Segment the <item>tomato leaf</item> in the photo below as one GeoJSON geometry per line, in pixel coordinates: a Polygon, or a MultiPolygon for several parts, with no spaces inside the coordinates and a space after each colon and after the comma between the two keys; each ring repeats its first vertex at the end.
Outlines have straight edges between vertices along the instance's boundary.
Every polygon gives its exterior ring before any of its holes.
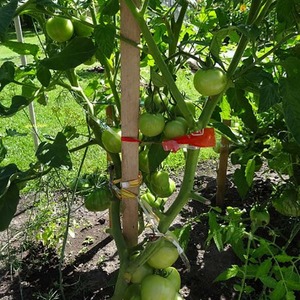
{"type": "Polygon", "coordinates": [[[12,101],[10,107],[6,107],[1,104],[0,105],[0,115],[5,116],[11,116],[13,115],[20,110],[29,105],[30,102],[24,97],[19,95],[16,95],[12,97],[12,101]]]}
{"type": "Polygon", "coordinates": [[[238,192],[242,199],[243,198],[245,197],[249,189],[249,186],[246,179],[245,174],[245,168],[243,167],[239,168],[241,169],[236,169],[235,173],[234,174],[234,183],[236,184],[238,191],[238,192]]]}
{"type": "Polygon", "coordinates": [[[161,144],[152,144],[149,149],[148,155],[149,167],[150,172],[154,172],[169,154],[170,152],[165,152],[161,144]]]}
{"type": "Polygon", "coordinates": [[[14,81],[14,77],[15,73],[14,63],[10,61],[7,61],[3,63],[0,68],[0,91],[2,91],[5,86],[10,83],[14,81]]]}
{"type": "Polygon", "coordinates": [[[3,143],[1,136],[0,138],[0,161],[1,163],[4,159],[7,153],[7,150],[3,143]]]}
{"type": "Polygon", "coordinates": [[[120,6],[119,5],[119,1],[117,0],[107,0],[109,1],[105,1],[103,7],[104,5],[102,12],[103,15],[107,15],[112,16],[116,14],[119,10],[120,6]]]}
{"type": "Polygon", "coordinates": [[[5,5],[1,7],[0,8],[0,17],[1,15],[0,22],[0,40],[3,42],[5,40],[6,34],[10,25],[11,25],[14,15],[16,8],[17,10],[18,0],[11,0],[5,5]]]}
{"type": "Polygon", "coordinates": [[[246,181],[249,187],[252,185],[253,180],[255,172],[255,168],[256,164],[255,163],[255,159],[251,159],[247,162],[245,170],[245,175],[246,181]]]}
{"type": "Polygon", "coordinates": [[[213,127],[219,131],[220,133],[228,138],[232,141],[234,142],[238,142],[238,138],[236,136],[232,131],[229,126],[226,125],[222,122],[213,122],[213,127]]]}
{"type": "Polygon", "coordinates": [[[66,143],[67,145],[67,140],[63,133],[59,132],[55,138],[52,144],[47,142],[42,142],[39,146],[37,150],[36,155],[39,161],[42,163],[54,168],[62,168],[66,167],[70,170],[72,168],[72,164],[69,152],[66,143]]]}
{"type": "Polygon", "coordinates": [[[86,37],[76,37],[69,42],[69,43],[61,52],[56,54],[49,58],[46,58],[41,61],[41,64],[50,69],[59,70],[66,70],[74,68],[83,63],[89,59],[94,55],[96,51],[96,47],[91,39],[86,37]]]}
{"type": "Polygon", "coordinates": [[[3,43],[3,45],[20,55],[31,55],[35,57],[36,57],[39,51],[39,49],[38,45],[27,43],[11,41],[6,41],[8,42],[3,43]]]}
{"type": "Polygon", "coordinates": [[[240,271],[240,269],[238,265],[231,265],[233,266],[229,268],[223,272],[219,275],[217,277],[214,281],[215,282],[223,281],[228,280],[232,278],[237,276],[240,271]]]}
{"type": "Polygon", "coordinates": [[[45,87],[48,87],[50,83],[51,77],[51,73],[48,68],[47,68],[42,65],[40,65],[37,69],[37,78],[41,84],[45,87]]]}
{"type": "Polygon", "coordinates": [[[102,25],[103,24],[96,26],[95,31],[94,29],[95,39],[96,43],[98,47],[98,50],[102,53],[108,58],[110,57],[113,51],[115,43],[116,34],[116,30],[114,26],[110,24],[102,25]]]}

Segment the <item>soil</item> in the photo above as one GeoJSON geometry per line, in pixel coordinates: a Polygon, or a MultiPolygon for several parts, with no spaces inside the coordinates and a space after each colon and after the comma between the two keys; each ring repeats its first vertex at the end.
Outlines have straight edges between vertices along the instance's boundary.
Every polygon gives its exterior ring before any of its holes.
{"type": "MultiPolygon", "coordinates": [[[[76,231],[74,236],[69,238],[66,246],[64,262],[60,275],[59,268],[60,257],[56,250],[46,247],[41,244],[34,244],[26,245],[27,250],[22,253],[21,259],[17,260],[18,266],[6,265],[3,258],[0,270],[0,299],[6,300],[17,299],[61,299],[58,284],[60,276],[62,276],[65,299],[79,300],[88,299],[110,299],[113,292],[113,288],[119,265],[118,256],[114,242],[107,232],[109,225],[108,213],[95,213],[87,212],[81,204],[73,213],[72,220],[76,220],[81,225],[76,231]]],[[[189,201],[172,225],[173,228],[180,227],[188,221],[198,216],[202,216],[192,223],[189,241],[185,252],[189,260],[190,269],[188,273],[182,260],[178,260],[175,265],[180,272],[182,280],[182,288],[180,292],[184,299],[198,300],[237,299],[233,286],[236,280],[231,280],[224,282],[214,282],[215,278],[222,272],[234,264],[239,264],[240,260],[235,256],[229,244],[224,251],[219,252],[213,243],[207,246],[206,241],[209,228],[207,218],[203,215],[210,207],[196,201],[189,201]]],[[[272,191],[272,185],[279,181],[275,174],[269,174],[267,179],[262,173],[255,179],[253,188],[246,198],[242,202],[231,180],[234,169],[231,165],[228,172],[227,190],[225,197],[226,206],[236,206],[249,210],[254,201],[263,201],[269,198],[272,191]]],[[[195,178],[194,188],[214,204],[216,189],[216,161],[210,160],[199,165],[195,178]]],[[[21,225],[24,209],[18,212],[17,216],[13,221],[14,225],[21,225]]],[[[181,183],[182,174],[173,174],[179,187],[181,183]]],[[[5,238],[3,232],[0,236],[1,242],[5,238]]],[[[20,253],[9,252],[13,255],[20,256],[20,253]]],[[[14,248],[14,243],[11,249],[20,249],[19,245],[14,248]]],[[[276,216],[270,220],[276,220],[276,216]]]]}

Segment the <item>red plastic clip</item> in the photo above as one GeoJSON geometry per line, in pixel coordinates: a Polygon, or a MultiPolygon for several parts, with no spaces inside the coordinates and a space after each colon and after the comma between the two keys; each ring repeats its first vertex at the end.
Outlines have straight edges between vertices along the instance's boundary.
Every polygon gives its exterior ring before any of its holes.
{"type": "Polygon", "coordinates": [[[214,147],[216,143],[215,134],[214,128],[204,128],[204,129],[194,132],[190,134],[175,138],[171,140],[166,140],[162,142],[162,145],[165,151],[177,152],[180,148],[189,147],[198,147],[196,148],[205,147],[214,147]]]}

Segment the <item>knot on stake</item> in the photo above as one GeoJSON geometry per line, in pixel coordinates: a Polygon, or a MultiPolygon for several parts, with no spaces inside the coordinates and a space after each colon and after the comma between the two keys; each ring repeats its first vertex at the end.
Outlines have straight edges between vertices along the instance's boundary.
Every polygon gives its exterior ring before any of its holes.
{"type": "Polygon", "coordinates": [[[127,181],[122,181],[122,179],[119,179],[113,180],[112,185],[113,183],[114,187],[113,189],[116,193],[119,199],[128,198],[136,198],[137,196],[137,194],[130,191],[128,188],[137,187],[139,187],[142,183],[142,176],[141,172],[140,172],[137,179],[135,179],[127,181]],[[120,189],[115,185],[119,183],[120,183],[121,189],[120,189]]]}

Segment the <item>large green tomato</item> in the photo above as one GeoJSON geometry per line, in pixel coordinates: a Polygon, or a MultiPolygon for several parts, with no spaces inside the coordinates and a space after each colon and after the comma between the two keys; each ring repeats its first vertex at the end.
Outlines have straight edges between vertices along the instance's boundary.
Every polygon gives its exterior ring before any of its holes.
{"type": "Polygon", "coordinates": [[[213,68],[209,69],[200,69],[195,73],[193,82],[195,88],[198,92],[204,96],[211,96],[216,95],[222,92],[225,88],[227,84],[227,77],[226,75],[221,69],[217,68],[213,68]]]}
{"type": "Polygon", "coordinates": [[[158,93],[155,93],[155,94],[151,96],[152,95],[147,96],[144,101],[144,105],[147,112],[152,113],[160,113],[166,111],[166,110],[168,106],[168,101],[167,97],[163,96],[162,95],[162,99],[158,93]]]}
{"type": "Polygon", "coordinates": [[[109,152],[114,153],[120,153],[121,151],[121,130],[119,129],[111,128],[106,130],[102,133],[102,137],[101,137],[104,148],[109,152]]]}
{"type": "Polygon", "coordinates": [[[179,291],[181,286],[181,278],[179,273],[177,269],[173,267],[169,267],[165,269],[164,268],[165,275],[164,277],[169,280],[172,284],[176,291],[179,291]]]}
{"type": "Polygon", "coordinates": [[[95,212],[98,211],[103,211],[109,208],[110,205],[113,200],[113,196],[109,188],[105,185],[95,189],[88,195],[85,197],[84,202],[85,206],[87,210],[95,212]]]}
{"type": "Polygon", "coordinates": [[[165,239],[161,247],[154,252],[149,258],[147,262],[152,268],[159,269],[165,269],[172,266],[176,261],[178,259],[179,255],[177,248],[169,241],[165,239]]]}
{"type": "Polygon", "coordinates": [[[165,199],[157,197],[155,197],[152,193],[148,192],[141,196],[141,199],[146,201],[151,207],[161,209],[163,208],[165,201],[165,199]]]}
{"type": "Polygon", "coordinates": [[[139,168],[142,172],[146,173],[150,173],[149,164],[148,155],[149,149],[147,148],[143,150],[139,153],[139,168]]]}
{"type": "Polygon", "coordinates": [[[74,29],[72,21],[68,19],[60,17],[52,17],[46,21],[46,31],[50,38],[53,40],[57,42],[64,42],[69,40],[73,35],[74,29]]]}
{"type": "Polygon", "coordinates": [[[270,220],[270,215],[267,209],[268,208],[265,208],[261,209],[254,206],[253,206],[250,211],[250,218],[253,224],[257,226],[264,226],[269,224],[270,220]]]}
{"type": "Polygon", "coordinates": [[[88,37],[92,34],[94,29],[93,28],[92,23],[93,25],[92,19],[89,17],[84,15],[80,17],[80,20],[75,20],[73,21],[74,29],[76,35],[82,37],[88,37]],[[90,24],[91,24],[91,26],[88,25],[84,23],[85,22],[90,24]],[[81,21],[85,21],[83,22],[81,21]]]}
{"type": "Polygon", "coordinates": [[[165,125],[165,121],[163,115],[161,114],[156,114],[144,113],[140,116],[139,121],[139,128],[142,134],[149,137],[153,137],[158,135],[162,133],[163,130],[165,125]]]}
{"type": "Polygon", "coordinates": [[[174,287],[170,281],[169,280],[158,275],[147,275],[149,276],[145,277],[141,284],[141,299],[144,300],[166,300],[175,299],[176,293],[177,293],[174,287]]]}
{"type": "Polygon", "coordinates": [[[133,284],[129,286],[128,287],[125,292],[123,300],[141,300],[141,288],[140,284],[133,284]]]}
{"type": "Polygon", "coordinates": [[[185,135],[187,133],[188,125],[187,127],[187,122],[181,117],[179,117],[174,120],[167,122],[164,129],[164,136],[166,139],[170,139],[181,136],[185,135]]]}
{"type": "Polygon", "coordinates": [[[169,179],[169,174],[165,171],[157,171],[150,175],[150,190],[157,196],[163,198],[169,197],[175,191],[176,187],[176,185],[174,181],[170,178],[169,179]]]}
{"type": "MultiPolygon", "coordinates": [[[[152,268],[146,263],[136,268],[136,269],[131,275],[131,279],[130,279],[132,283],[141,283],[142,280],[148,275],[153,274],[153,268],[152,268]]],[[[134,259],[139,255],[137,254],[133,256],[132,259],[134,259]]]]}

